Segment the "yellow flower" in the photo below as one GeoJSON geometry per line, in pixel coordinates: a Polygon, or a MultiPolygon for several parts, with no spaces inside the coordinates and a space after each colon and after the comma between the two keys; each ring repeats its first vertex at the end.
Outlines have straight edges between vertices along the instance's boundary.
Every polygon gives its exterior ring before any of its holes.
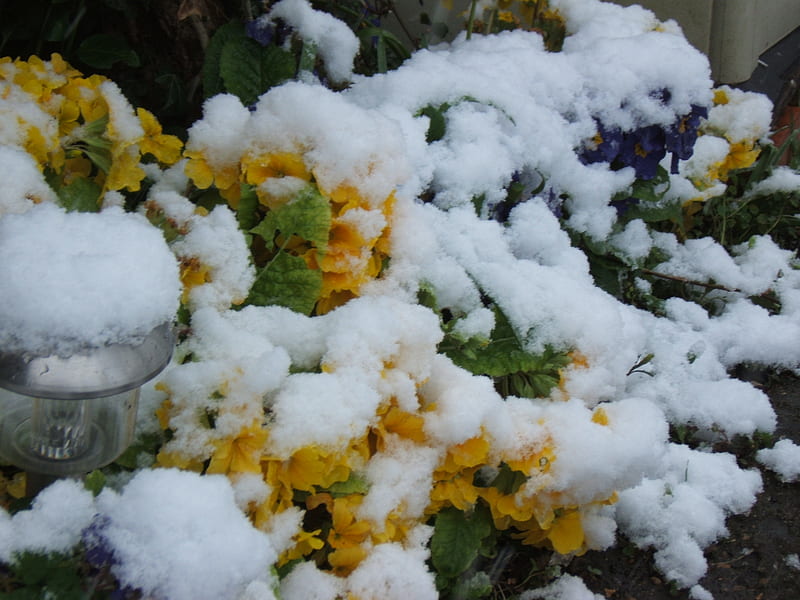
{"type": "Polygon", "coordinates": [[[162,127],[153,114],[142,108],[137,108],[137,114],[145,134],[144,138],[139,143],[141,154],[151,153],[159,162],[167,165],[171,165],[178,161],[180,157],[183,144],[177,136],[163,134],[162,127]]]}
{"type": "Polygon", "coordinates": [[[262,154],[258,156],[247,155],[242,161],[242,171],[248,184],[257,185],[269,178],[280,178],[288,176],[294,177],[308,181],[311,179],[311,174],[306,167],[302,156],[296,153],[287,152],[262,154]]]}
{"type": "Polygon", "coordinates": [[[261,473],[260,459],[267,437],[267,432],[257,420],[244,429],[234,438],[220,440],[215,444],[216,448],[212,456],[206,472],[212,474],[243,473],[261,473]]]}
{"type": "Polygon", "coordinates": [[[597,424],[604,426],[608,426],[609,423],[609,419],[607,414],[603,407],[597,407],[593,412],[591,419],[591,421],[597,424]]]}
{"type": "Polygon", "coordinates": [[[281,566],[292,561],[306,556],[317,550],[320,550],[324,545],[324,541],[318,537],[322,530],[318,529],[310,532],[302,530],[292,538],[295,544],[281,555],[277,565],[281,566]]]}
{"type": "Polygon", "coordinates": [[[183,155],[189,159],[184,168],[185,173],[193,182],[198,189],[208,189],[212,184],[216,186],[221,196],[235,209],[238,205],[241,194],[240,167],[238,163],[213,167],[207,160],[201,151],[185,150],[183,155]]]}
{"type": "Polygon", "coordinates": [[[130,191],[139,191],[141,180],[145,178],[145,173],[139,163],[139,153],[136,145],[130,145],[123,148],[112,148],[112,162],[104,183],[104,190],[117,190],[126,189],[130,191]]]}
{"type": "Polygon", "coordinates": [[[549,444],[547,440],[545,447],[541,450],[517,458],[507,457],[504,462],[514,471],[519,471],[529,476],[536,474],[547,473],[556,457],[554,449],[549,444]]]}
{"type": "Polygon", "coordinates": [[[341,577],[346,577],[367,557],[367,550],[361,546],[352,546],[350,547],[338,548],[329,554],[327,559],[332,568],[333,573],[341,577]]]}
{"type": "Polygon", "coordinates": [[[575,508],[570,508],[558,515],[547,533],[547,537],[553,545],[554,550],[560,554],[567,554],[581,550],[584,543],[585,536],[579,511],[575,508]]]}
{"type": "Polygon", "coordinates": [[[442,507],[452,506],[464,512],[474,506],[480,496],[478,488],[472,484],[478,468],[469,468],[454,474],[441,471],[435,472],[434,477],[435,482],[430,494],[431,503],[425,512],[432,514],[439,511],[442,507]]]}
{"type": "Polygon", "coordinates": [[[394,402],[378,413],[380,417],[378,422],[371,430],[372,443],[379,453],[385,448],[387,434],[393,434],[405,439],[409,439],[417,443],[424,443],[426,438],[424,432],[424,418],[420,415],[401,410],[394,402]]]}
{"type": "Polygon", "coordinates": [[[755,147],[755,141],[745,140],[731,144],[730,150],[728,156],[719,171],[725,174],[721,179],[727,177],[727,172],[731,170],[750,167],[756,160],[761,152],[760,148],[755,147]]]}
{"type": "Polygon", "coordinates": [[[187,457],[179,452],[167,451],[161,449],[156,457],[156,464],[161,467],[166,468],[174,468],[191,471],[199,473],[204,469],[203,461],[196,459],[187,457]]]}
{"type": "Polygon", "coordinates": [[[355,511],[364,498],[360,495],[354,494],[348,496],[331,498],[332,510],[332,527],[328,537],[328,543],[334,548],[348,548],[360,545],[369,537],[373,526],[367,521],[357,519],[355,511]]]}
{"type": "Polygon", "coordinates": [[[465,467],[475,467],[485,462],[490,448],[489,441],[482,436],[476,436],[448,449],[446,461],[446,465],[454,465],[458,469],[465,467]]]}
{"type": "Polygon", "coordinates": [[[181,259],[180,273],[180,277],[183,288],[182,296],[181,300],[183,304],[187,303],[191,290],[195,287],[207,283],[211,281],[210,270],[208,266],[202,263],[195,257],[181,259]]]}
{"type": "Polygon", "coordinates": [[[266,456],[263,460],[266,464],[267,472],[266,479],[268,484],[275,486],[281,486],[285,489],[314,492],[316,487],[327,488],[339,481],[346,481],[351,473],[345,457],[341,457],[324,451],[314,446],[308,446],[295,451],[287,461],[266,456]]]}
{"type": "MultiPolygon", "coordinates": [[[[174,407],[172,401],[168,398],[166,398],[155,412],[160,427],[165,430],[169,428],[170,414],[174,407]]],[[[158,390],[169,393],[166,387],[161,381],[154,386],[158,390]]]]}
{"type": "Polygon", "coordinates": [[[307,509],[312,510],[324,504],[331,516],[331,527],[326,541],[333,550],[327,558],[335,574],[342,576],[348,575],[366,556],[367,552],[363,545],[370,537],[372,525],[367,521],[357,519],[355,512],[363,500],[363,496],[356,494],[334,498],[330,493],[320,493],[309,497],[306,501],[307,509]]]}
{"type": "Polygon", "coordinates": [[[519,494],[503,494],[495,487],[488,487],[484,488],[479,488],[480,497],[484,499],[490,508],[496,529],[504,530],[516,523],[525,523],[534,517],[535,509],[534,501],[527,499],[523,500],[519,494]]]}
{"type": "Polygon", "coordinates": [[[10,478],[6,477],[0,472],[0,504],[7,509],[10,502],[8,502],[6,496],[16,499],[22,499],[26,494],[26,485],[27,476],[25,472],[17,472],[10,478]]]}

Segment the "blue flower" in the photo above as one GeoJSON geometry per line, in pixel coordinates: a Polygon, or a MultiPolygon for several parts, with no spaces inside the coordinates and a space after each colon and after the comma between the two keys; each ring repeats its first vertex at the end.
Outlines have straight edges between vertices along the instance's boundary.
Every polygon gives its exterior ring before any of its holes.
{"type": "Polygon", "coordinates": [[[666,154],[665,141],[665,134],[662,128],[656,125],[650,125],[625,134],[622,141],[622,146],[618,157],[623,165],[633,167],[638,178],[648,180],[656,176],[659,164],[666,154]]]}
{"type": "Polygon", "coordinates": [[[248,37],[256,41],[262,46],[266,46],[273,42],[272,41],[276,34],[276,26],[263,16],[245,23],[245,32],[248,37]]]}
{"type": "Polygon", "coordinates": [[[611,163],[618,155],[620,151],[622,143],[622,132],[617,128],[607,129],[601,122],[597,121],[597,134],[584,147],[579,156],[580,159],[583,164],[590,164],[600,162],[606,162],[611,163]]]}
{"type": "Polygon", "coordinates": [[[696,105],[692,105],[690,113],[681,117],[665,131],[665,146],[667,151],[672,152],[672,172],[677,173],[678,160],[685,160],[691,157],[693,153],[694,146],[698,136],[698,128],[702,119],[708,117],[708,111],[707,107],[696,105]]]}

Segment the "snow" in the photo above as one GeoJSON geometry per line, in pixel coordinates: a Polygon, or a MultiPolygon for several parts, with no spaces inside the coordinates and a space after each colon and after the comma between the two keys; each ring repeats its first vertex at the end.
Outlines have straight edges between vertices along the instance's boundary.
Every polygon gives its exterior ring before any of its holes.
{"type": "Polygon", "coordinates": [[[0,219],[0,278],[4,283],[0,290],[0,342],[7,351],[37,354],[62,353],[68,355],[81,348],[134,341],[163,323],[171,322],[177,309],[180,285],[176,260],[159,231],[153,228],[143,217],[112,208],[101,213],[68,213],[48,203],[42,203],[19,215],[8,215],[0,219]]]}
{"type": "MultiPolygon", "coordinates": [[[[255,423],[268,429],[262,460],[287,460],[304,447],[343,457],[379,423],[378,414],[390,404],[419,417],[424,445],[388,432],[370,460],[349,459],[369,486],[356,513],[380,533],[394,517],[416,523],[403,540],[372,544],[366,559],[344,578],[302,561],[278,585],[285,600],[346,597],[437,598],[426,546],[432,532],[423,522],[436,469],[451,448],[478,436],[490,441],[490,460],[526,457],[550,449],[556,458],[523,485],[520,495],[543,511],[578,506],[588,548],[607,549],[619,531],[639,546],[653,548],[658,569],[700,600],[711,597],[699,584],[707,569],[703,549],[726,534],[725,518],[748,512],[761,488],[760,471],[740,468],[732,455],[696,450],[669,441],[669,425],[692,427],[708,439],[776,431],[776,416],[764,392],[727,374],[742,361],[797,369],[800,363],[800,275],[793,255],[762,235],[728,252],[710,238],[681,241],[674,234],[650,231],[641,219],[620,227],[611,197],[634,181],[634,169],[582,164],[575,151],[597,133],[597,120],[626,132],[648,124],[669,125],[696,106],[711,106],[713,94],[706,60],[685,41],[674,23],[659,24],[651,12],[588,0],[554,0],[571,32],[561,53],[548,53],[537,35],[520,31],[456,41],[416,53],[396,71],[371,77],[352,76],[353,34],[300,0],[282,0],[272,11],[317,45],[332,78],[354,81],[345,92],[335,93],[314,82],[285,84],[266,93],[249,110],[233,95],[212,96],[189,131],[188,154],[236,177],[242,160],[277,153],[299,153],[324,192],[355,185],[366,202],[346,215],[365,237],[376,237],[387,223],[382,203],[394,193],[388,270],[364,288],[360,297],[325,315],[308,317],[277,306],[242,306],[255,277],[246,240],[231,209],[200,210],[185,197],[183,163],[163,172],[145,166],[154,183],[143,211],[161,210],[180,234],[169,243],[143,218],[110,206],[95,214],[64,213],[29,155],[18,147],[20,132],[0,119],[0,315],[0,345],[36,353],[128,340],[174,317],[181,291],[178,264],[203,264],[207,276],[185,292],[192,322],[169,367],[143,395],[139,432],[158,428],[152,412],[169,395],[171,437],[161,450],[201,465],[219,445],[255,423]],[[438,315],[416,302],[423,289],[452,314],[457,334],[486,341],[496,323],[481,297],[494,298],[529,352],[552,348],[583,357],[562,371],[562,381],[547,398],[501,398],[488,378],[473,375],[436,350],[443,334],[438,315]],[[615,248],[634,266],[656,248],[664,255],[659,273],[720,287],[707,293],[723,307],[713,315],[694,302],[672,297],[660,317],[623,304],[595,285],[587,260],[555,215],[564,209],[571,229],[615,248]],[[513,207],[505,224],[486,218],[503,200],[513,177],[540,193],[513,207]],[[447,104],[445,136],[426,144],[429,119],[418,111],[447,104]],[[782,308],[772,314],[749,298],[774,292],[782,308]],[[481,195],[485,203],[477,215],[472,200],[481,195]],[[653,94],[668,88],[668,103],[653,94]],[[202,423],[213,412],[215,428],[202,423]]],[[[95,499],[75,482],[60,481],[40,493],[29,511],[0,515],[0,561],[26,549],[53,551],[70,549],[93,522],[115,555],[114,572],[122,582],[157,598],[272,598],[271,567],[301,529],[305,512],[294,506],[253,527],[246,516],[276,491],[257,473],[200,476],[182,470],[145,468],[95,499]]],[[[689,180],[704,178],[736,142],[761,140],[769,131],[767,99],[727,88],[728,103],[713,106],[694,155],[670,180],[671,192],[679,200],[720,192],[719,185],[700,191],[689,180]]],[[[789,482],[800,476],[798,446],[788,439],[758,453],[759,463],[789,482]]],[[[525,592],[523,599],[590,600],[600,597],[567,574],[547,588],[525,592]]],[[[124,140],[139,135],[130,113],[107,84],[113,127],[124,140]]],[[[783,167],[748,193],[769,194],[796,188],[799,175],[783,167]]],[[[283,178],[280,189],[296,189],[297,179],[283,178]]]]}
{"type": "Polygon", "coordinates": [[[269,14],[270,20],[281,19],[294,28],[302,39],[315,45],[324,62],[326,71],[335,82],[341,82],[349,80],[352,73],[353,63],[359,48],[359,40],[350,28],[327,13],[313,10],[309,4],[302,0],[282,0],[272,6],[269,14]]]}
{"type": "Polygon", "coordinates": [[[6,563],[10,562],[14,554],[28,551],[33,552],[67,552],[81,540],[81,534],[90,524],[95,514],[92,493],[85,489],[82,484],[71,480],[62,480],[54,483],[38,494],[29,510],[19,512],[11,516],[4,510],[0,511],[0,560],[6,563]]]}
{"type": "Polygon", "coordinates": [[[792,441],[788,439],[783,439],[775,443],[774,447],[759,450],[757,454],[757,460],[762,464],[778,474],[782,481],[789,482],[796,481],[800,476],[800,447],[792,441]]]}
{"type": "Polygon", "coordinates": [[[602,600],[603,596],[591,592],[580,578],[573,575],[565,574],[558,578],[555,582],[544,588],[525,592],[520,596],[520,600],[602,600]]]}
{"type": "Polygon", "coordinates": [[[257,581],[270,582],[269,566],[278,557],[267,535],[254,529],[235,503],[233,492],[226,478],[219,476],[200,476],[194,473],[165,470],[141,471],[120,493],[105,489],[97,499],[97,512],[108,521],[101,534],[118,562],[111,568],[122,584],[141,588],[144,593],[160,599],[183,600],[201,597],[236,598],[246,583],[257,581]]]}

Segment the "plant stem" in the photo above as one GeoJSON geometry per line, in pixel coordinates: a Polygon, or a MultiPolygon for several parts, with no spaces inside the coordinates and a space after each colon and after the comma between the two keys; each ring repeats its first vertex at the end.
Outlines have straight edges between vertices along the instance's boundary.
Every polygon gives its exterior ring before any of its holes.
{"type": "Polygon", "coordinates": [[[472,0],[471,2],[470,11],[467,24],[466,35],[467,40],[471,39],[472,33],[473,31],[475,14],[476,10],[477,0],[472,0]]]}
{"type": "Polygon", "coordinates": [[[641,273],[668,280],[693,285],[704,287],[710,289],[715,289],[733,293],[742,292],[737,288],[732,288],[718,284],[711,283],[694,280],[678,276],[662,273],[648,269],[638,269],[641,273]]]}

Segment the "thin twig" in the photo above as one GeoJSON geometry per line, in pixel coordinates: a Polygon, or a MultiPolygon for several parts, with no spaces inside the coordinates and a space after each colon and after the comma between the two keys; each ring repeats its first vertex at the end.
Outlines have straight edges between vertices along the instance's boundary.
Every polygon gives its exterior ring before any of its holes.
{"type": "Polygon", "coordinates": [[[733,288],[717,284],[704,282],[673,275],[662,273],[648,269],[639,269],[640,272],[644,274],[686,284],[695,285],[710,289],[714,289],[734,293],[741,293],[741,290],[737,288],[733,288]]]}

